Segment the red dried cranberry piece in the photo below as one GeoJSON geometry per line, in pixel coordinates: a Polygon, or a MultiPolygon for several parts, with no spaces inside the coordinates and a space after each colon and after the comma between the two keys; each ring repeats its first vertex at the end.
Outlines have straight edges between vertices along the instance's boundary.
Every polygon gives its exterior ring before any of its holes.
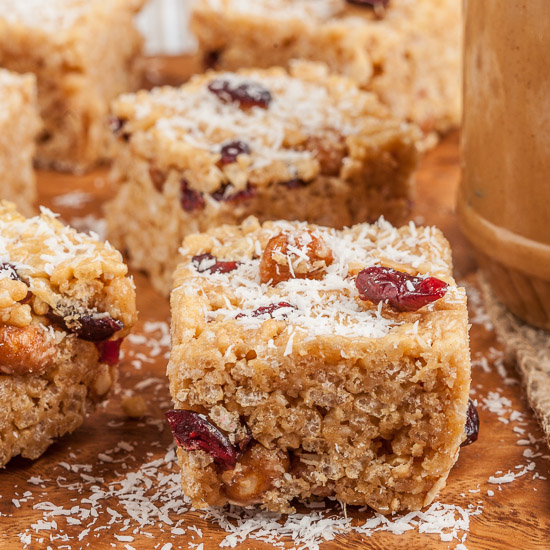
{"type": "MultiPolygon", "coordinates": [[[[268,314],[273,319],[273,313],[279,309],[284,308],[290,308],[295,309],[293,305],[292,305],[287,302],[280,302],[278,303],[271,304],[268,306],[264,306],[260,307],[253,311],[250,315],[253,317],[258,317],[262,315],[268,314]]],[[[236,319],[242,318],[246,316],[244,313],[241,313],[236,316],[236,319]]],[[[287,318],[286,313],[280,316],[283,318],[287,318]]]]}
{"type": "Polygon", "coordinates": [[[205,202],[203,197],[201,193],[197,191],[190,188],[188,182],[183,178],[180,183],[180,200],[182,208],[187,212],[192,212],[199,209],[203,209],[205,206],[205,202]]]}
{"type": "Polygon", "coordinates": [[[109,340],[102,342],[96,342],[95,345],[98,350],[100,355],[99,360],[101,363],[105,363],[111,366],[115,366],[119,363],[120,349],[121,344],[124,339],[119,339],[115,340],[109,340]]]}
{"type": "Polygon", "coordinates": [[[280,183],[289,189],[295,189],[308,186],[311,182],[309,181],[305,181],[301,179],[297,178],[296,178],[280,183]]]}
{"type": "Polygon", "coordinates": [[[228,188],[232,188],[231,184],[224,184],[220,189],[212,193],[212,197],[218,201],[231,202],[237,202],[242,201],[253,198],[256,194],[256,189],[248,184],[244,190],[233,193],[227,193],[228,188]]]}
{"type": "Polygon", "coordinates": [[[387,7],[389,0],[345,0],[349,3],[364,6],[375,7],[380,6],[387,7]]]}
{"type": "Polygon", "coordinates": [[[220,151],[221,156],[220,163],[222,165],[230,164],[236,162],[238,156],[242,154],[250,154],[251,150],[249,146],[246,142],[239,140],[233,140],[223,145],[220,151]]]}
{"type": "Polygon", "coordinates": [[[79,338],[86,341],[95,342],[103,342],[110,339],[115,333],[121,330],[124,326],[122,322],[114,319],[108,315],[95,313],[86,313],[82,315],[76,315],[70,312],[64,316],[54,312],[51,312],[46,315],[51,321],[69,333],[74,334],[79,338]]]}
{"type": "Polygon", "coordinates": [[[233,261],[227,261],[219,260],[214,256],[209,253],[193,256],[192,262],[196,270],[200,273],[206,272],[211,273],[227,273],[237,269],[241,262],[233,261]]]}
{"type": "Polygon", "coordinates": [[[22,281],[22,280],[13,264],[6,262],[2,262],[4,263],[0,263],[0,276],[4,277],[6,274],[8,278],[15,281],[22,281]]]}
{"type": "Polygon", "coordinates": [[[421,278],[412,276],[408,274],[391,268],[381,267],[368,267],[359,273],[356,280],[356,285],[361,299],[370,301],[376,304],[382,301],[387,301],[388,305],[397,311],[404,312],[416,311],[422,307],[443,297],[448,287],[446,283],[434,277],[421,278]]]}
{"type": "Polygon", "coordinates": [[[217,465],[223,470],[230,470],[235,468],[238,456],[237,451],[231,443],[226,435],[210,422],[205,415],[189,410],[178,409],[166,411],[166,416],[174,437],[178,445],[186,451],[192,451],[201,450],[209,454],[217,465]]]}
{"type": "Polygon", "coordinates": [[[208,85],[208,90],[218,97],[218,99],[224,103],[238,103],[240,107],[244,109],[253,107],[268,108],[272,98],[270,91],[260,84],[251,81],[238,84],[230,82],[229,80],[221,78],[211,81],[208,85]]]}
{"type": "Polygon", "coordinates": [[[469,445],[473,443],[478,439],[480,422],[476,407],[471,399],[469,399],[465,426],[464,431],[465,431],[466,439],[462,442],[461,447],[469,445]]]}
{"type": "Polygon", "coordinates": [[[101,342],[109,339],[117,332],[121,330],[124,326],[122,322],[114,319],[112,317],[105,315],[98,316],[96,313],[91,315],[84,315],[78,319],[80,327],[72,330],[80,339],[92,342],[101,342]]]}

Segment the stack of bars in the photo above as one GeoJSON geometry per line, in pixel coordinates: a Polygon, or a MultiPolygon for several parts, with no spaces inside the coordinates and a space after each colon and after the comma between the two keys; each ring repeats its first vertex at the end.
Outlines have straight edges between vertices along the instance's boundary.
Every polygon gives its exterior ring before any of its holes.
{"type": "Polygon", "coordinates": [[[438,229],[399,225],[410,219],[413,177],[420,151],[459,120],[460,7],[458,0],[209,0],[193,3],[192,20],[201,58],[210,69],[179,86],[137,91],[142,81],[141,40],[133,19],[145,0],[0,0],[0,196],[18,204],[0,200],[0,395],[4,408],[0,423],[0,468],[16,455],[38,458],[53,440],[78,428],[88,410],[105,398],[116,383],[120,344],[136,321],[135,290],[120,253],[109,244],[62,225],[48,209],[30,218],[37,198],[32,165],[80,173],[113,158],[111,176],[117,192],[105,208],[110,241],[126,253],[133,268],[146,271],[155,289],[172,298],[172,347],[167,373],[175,408],[166,414],[177,443],[184,491],[196,507],[232,503],[291,513],[295,500],[334,497],[346,504],[367,505],[385,514],[428,506],[443,486],[463,444],[475,438],[475,416],[468,400],[470,373],[466,295],[453,279],[449,245],[438,229]]]}
{"type": "Polygon", "coordinates": [[[2,414],[0,420],[0,468],[18,454],[28,458],[38,458],[56,438],[72,431],[81,425],[88,410],[107,396],[116,381],[120,344],[136,320],[134,283],[126,276],[127,269],[117,251],[91,237],[64,226],[47,210],[39,216],[27,219],[18,213],[12,204],[0,201],[0,399],[2,403],[2,414]]]}

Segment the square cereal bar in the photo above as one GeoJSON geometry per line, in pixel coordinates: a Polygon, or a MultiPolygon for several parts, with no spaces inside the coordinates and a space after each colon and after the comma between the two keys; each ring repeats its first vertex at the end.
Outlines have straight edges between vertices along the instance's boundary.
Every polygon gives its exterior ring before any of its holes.
{"type": "Polygon", "coordinates": [[[33,158],[35,151],[35,140],[41,126],[36,101],[36,82],[33,75],[20,75],[0,69],[0,172],[1,176],[0,191],[0,199],[8,199],[15,202],[21,211],[28,215],[33,212],[33,205],[36,199],[36,186],[33,165],[33,158]]]}
{"type": "Polygon", "coordinates": [[[89,168],[110,153],[111,138],[107,120],[109,104],[119,94],[136,89],[139,85],[141,76],[138,68],[142,39],[135,27],[133,19],[144,0],[0,0],[0,66],[18,72],[32,72],[37,76],[39,108],[45,125],[39,141],[37,159],[40,165],[64,170],[81,171],[89,168]]]}
{"type": "Polygon", "coordinates": [[[0,399],[3,405],[0,420],[0,468],[17,455],[33,459],[39,457],[56,438],[73,431],[82,424],[86,412],[96,403],[104,399],[116,381],[119,348],[123,338],[128,334],[136,319],[134,283],[126,276],[127,270],[119,253],[109,245],[62,225],[51,212],[43,208],[42,215],[26,219],[17,212],[13,204],[2,200],[0,204],[0,399]]]}
{"type": "Polygon", "coordinates": [[[397,117],[415,121],[426,133],[446,131],[460,122],[461,0],[379,0],[375,1],[317,0],[204,0],[194,3],[191,26],[198,39],[201,53],[207,65],[226,70],[248,67],[286,66],[293,57],[325,62],[334,71],[342,73],[356,80],[362,88],[376,92],[397,117]]]}
{"type": "Polygon", "coordinates": [[[470,361],[465,290],[456,286],[451,274],[451,253],[447,242],[437,228],[410,225],[397,229],[381,219],[376,225],[360,224],[341,231],[302,223],[278,221],[261,224],[252,216],[240,226],[222,226],[203,234],[189,236],[183,243],[183,261],[177,269],[172,297],[172,349],[168,369],[174,410],[166,413],[176,438],[184,492],[196,506],[259,503],[272,510],[289,511],[293,497],[305,499],[333,496],[343,503],[368,506],[383,513],[418,509],[430,503],[443,486],[465,440],[465,420],[469,411],[470,361]]]}
{"type": "Polygon", "coordinates": [[[417,129],[391,117],[373,95],[359,90],[352,81],[329,74],[321,64],[294,64],[289,73],[282,69],[248,70],[237,73],[209,73],[197,76],[181,88],[166,87],[121,97],[114,104],[119,150],[112,173],[120,185],[117,196],[107,209],[109,237],[119,248],[128,252],[132,265],[149,273],[156,288],[167,294],[171,288],[172,273],[177,264],[177,251],[185,235],[206,230],[222,223],[239,223],[250,214],[262,219],[296,219],[339,227],[384,216],[393,221],[402,220],[409,211],[411,177],[417,161],[417,129]]]}

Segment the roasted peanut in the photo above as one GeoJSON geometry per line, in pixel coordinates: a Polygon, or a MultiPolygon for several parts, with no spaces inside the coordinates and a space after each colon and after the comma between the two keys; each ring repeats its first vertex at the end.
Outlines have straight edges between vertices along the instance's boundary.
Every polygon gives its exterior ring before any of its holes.
{"type": "Polygon", "coordinates": [[[142,417],[147,415],[148,409],[147,405],[144,399],[141,395],[132,395],[124,398],[121,404],[125,415],[130,418],[137,418],[142,417]]]}
{"type": "Polygon", "coordinates": [[[31,325],[22,328],[13,326],[0,326],[0,371],[7,374],[21,375],[32,374],[41,374],[53,365],[56,354],[56,348],[53,340],[48,333],[42,327],[31,325]]]}
{"type": "Polygon", "coordinates": [[[262,283],[270,283],[274,285],[292,278],[302,278],[319,279],[323,277],[327,267],[333,263],[333,256],[331,250],[322,238],[315,235],[309,229],[286,234],[282,233],[270,239],[263,253],[260,265],[260,279],[262,283]]]}
{"type": "Polygon", "coordinates": [[[271,488],[274,480],[281,477],[289,468],[289,460],[287,454],[276,450],[269,450],[257,443],[249,449],[238,462],[235,469],[224,472],[221,477],[225,493],[228,499],[233,503],[243,506],[251,505],[260,501],[263,494],[271,488]]]}

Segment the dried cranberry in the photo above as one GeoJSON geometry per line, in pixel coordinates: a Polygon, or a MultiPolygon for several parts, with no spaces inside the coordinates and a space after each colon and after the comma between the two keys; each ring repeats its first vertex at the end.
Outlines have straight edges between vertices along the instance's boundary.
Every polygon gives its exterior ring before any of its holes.
{"type": "Polygon", "coordinates": [[[2,262],[4,263],[0,263],[0,277],[6,276],[10,279],[16,281],[22,281],[22,280],[13,264],[6,262],[2,262]]]}
{"type": "Polygon", "coordinates": [[[122,322],[114,319],[107,315],[101,315],[94,314],[90,315],[84,315],[77,320],[80,326],[73,331],[80,339],[93,342],[101,342],[109,339],[117,332],[121,330],[124,326],[122,322]]]}
{"type": "Polygon", "coordinates": [[[189,410],[178,409],[166,411],[166,416],[174,437],[180,447],[186,451],[192,451],[201,450],[209,454],[220,468],[224,470],[230,470],[235,468],[238,456],[236,448],[232,445],[227,436],[209,421],[205,415],[189,410]]]}
{"type": "Polygon", "coordinates": [[[242,201],[253,198],[256,194],[256,189],[248,184],[244,190],[233,193],[228,192],[228,190],[234,187],[230,184],[224,184],[220,189],[212,193],[212,197],[218,201],[231,202],[237,202],[242,201]]]}
{"type": "Polygon", "coordinates": [[[208,90],[218,97],[218,99],[224,103],[238,103],[240,107],[244,109],[253,107],[268,108],[272,98],[270,91],[260,84],[251,81],[238,84],[233,83],[226,79],[215,79],[208,84],[208,90]]]}
{"type": "Polygon", "coordinates": [[[93,342],[103,342],[110,339],[115,333],[121,330],[124,326],[122,322],[114,319],[107,314],[89,313],[78,315],[71,313],[64,315],[55,312],[51,312],[46,315],[53,323],[59,326],[64,330],[75,335],[82,340],[93,342]]]}
{"type": "Polygon", "coordinates": [[[311,182],[302,180],[302,179],[295,178],[281,183],[281,185],[283,185],[289,189],[295,189],[308,186],[311,182]]]}
{"type": "Polygon", "coordinates": [[[206,272],[211,273],[227,273],[237,269],[241,262],[233,261],[227,261],[219,260],[214,256],[208,253],[194,256],[193,255],[192,262],[196,270],[200,273],[206,272]]]}
{"type": "Polygon", "coordinates": [[[250,154],[251,150],[249,146],[246,142],[239,140],[233,140],[223,145],[220,151],[221,156],[220,163],[222,165],[230,164],[236,162],[238,156],[242,154],[250,154]]]}
{"type": "MultiPolygon", "coordinates": [[[[268,306],[263,306],[258,308],[249,315],[253,317],[257,317],[268,314],[273,319],[273,313],[279,309],[284,308],[289,308],[296,309],[292,305],[286,302],[281,302],[272,304],[268,306]]],[[[241,313],[236,316],[237,319],[247,316],[243,313],[241,313]]],[[[287,318],[287,314],[282,314],[280,318],[287,318]]]]}
{"type": "Polygon", "coordinates": [[[420,278],[387,267],[368,267],[359,273],[356,280],[356,285],[361,299],[370,301],[376,304],[382,301],[387,301],[388,305],[398,311],[415,311],[426,305],[443,297],[448,287],[446,283],[434,277],[420,278]]]}
{"type": "Polygon", "coordinates": [[[203,209],[205,207],[205,203],[204,199],[202,195],[199,191],[194,190],[189,187],[188,181],[182,178],[180,185],[180,200],[182,208],[187,212],[192,212],[199,209],[203,209]]]}
{"type": "Polygon", "coordinates": [[[389,0],[347,0],[348,3],[364,6],[375,7],[379,6],[386,7],[388,6],[389,0]]]}
{"type": "Polygon", "coordinates": [[[121,344],[124,339],[120,339],[116,340],[109,340],[102,342],[98,342],[95,344],[98,350],[100,355],[99,360],[101,363],[105,363],[111,366],[117,365],[119,361],[120,349],[121,344]]]}
{"type": "Polygon", "coordinates": [[[480,423],[478,414],[475,406],[472,400],[469,399],[465,425],[464,432],[465,430],[466,439],[462,442],[461,447],[469,445],[473,443],[478,439],[479,431],[479,427],[480,423]]]}

